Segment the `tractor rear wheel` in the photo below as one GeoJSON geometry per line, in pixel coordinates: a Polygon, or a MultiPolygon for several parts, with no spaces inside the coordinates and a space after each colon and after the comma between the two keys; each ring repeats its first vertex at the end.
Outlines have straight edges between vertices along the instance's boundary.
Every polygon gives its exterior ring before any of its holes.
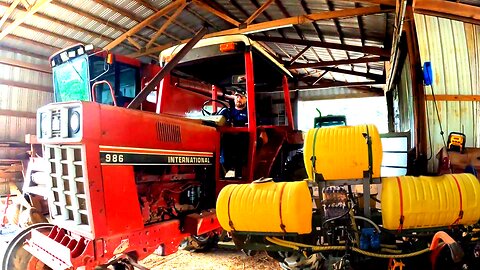
{"type": "Polygon", "coordinates": [[[35,229],[43,233],[48,233],[54,225],[46,223],[42,223],[40,224],[36,224],[27,228],[22,231],[16,236],[14,237],[7,247],[3,258],[2,265],[2,269],[15,270],[49,270],[50,268],[34,257],[28,252],[23,248],[25,241],[31,237],[31,230],[35,229]]]}
{"type": "Polygon", "coordinates": [[[301,252],[289,252],[279,251],[277,252],[267,252],[268,255],[278,261],[281,268],[285,270],[317,270],[322,269],[324,261],[323,256],[319,253],[314,253],[307,257],[301,252]]]}

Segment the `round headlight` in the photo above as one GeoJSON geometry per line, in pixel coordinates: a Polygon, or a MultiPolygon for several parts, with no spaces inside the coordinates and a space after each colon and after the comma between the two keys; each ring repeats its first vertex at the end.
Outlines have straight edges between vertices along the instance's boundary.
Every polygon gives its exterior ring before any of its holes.
{"type": "Polygon", "coordinates": [[[69,122],[71,130],[73,133],[73,134],[77,133],[80,129],[80,116],[79,112],[75,111],[71,114],[70,119],[70,121],[69,122]]]}

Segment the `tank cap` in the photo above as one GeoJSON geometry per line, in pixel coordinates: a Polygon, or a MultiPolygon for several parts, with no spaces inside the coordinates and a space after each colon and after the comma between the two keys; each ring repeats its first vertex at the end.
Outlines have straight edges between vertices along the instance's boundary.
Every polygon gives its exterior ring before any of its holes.
{"type": "Polygon", "coordinates": [[[258,184],[262,183],[273,182],[273,179],[272,178],[268,178],[262,177],[258,179],[253,181],[252,183],[258,184]]]}

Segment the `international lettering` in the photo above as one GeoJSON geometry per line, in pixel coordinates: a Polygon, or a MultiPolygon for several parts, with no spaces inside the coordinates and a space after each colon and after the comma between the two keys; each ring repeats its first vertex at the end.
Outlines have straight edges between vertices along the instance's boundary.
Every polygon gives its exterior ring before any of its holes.
{"type": "Polygon", "coordinates": [[[173,164],[208,164],[210,163],[210,159],[207,157],[197,157],[179,156],[168,156],[168,163],[173,164]]]}

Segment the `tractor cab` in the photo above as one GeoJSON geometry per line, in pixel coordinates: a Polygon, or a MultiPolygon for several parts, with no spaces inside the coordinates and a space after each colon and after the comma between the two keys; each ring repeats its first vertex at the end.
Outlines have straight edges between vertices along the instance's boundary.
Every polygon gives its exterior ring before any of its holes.
{"type": "MultiPolygon", "coordinates": [[[[158,113],[172,113],[192,118],[210,119],[218,124],[217,129],[221,136],[218,174],[221,179],[230,182],[234,181],[249,182],[262,177],[273,177],[286,153],[291,145],[301,146],[302,141],[300,133],[294,131],[293,118],[287,79],[292,75],[257,43],[242,35],[231,35],[200,40],[183,58],[168,76],[163,80],[157,109],[158,113]],[[233,119],[229,119],[235,107],[237,93],[243,93],[246,98],[246,108],[243,112],[248,120],[238,123],[233,119]],[[173,96],[179,96],[168,90],[184,90],[189,89],[196,92],[196,98],[188,98],[179,103],[173,102],[173,96]],[[276,98],[272,98],[272,92],[276,92],[276,98]],[[202,90],[198,85],[206,86],[202,90]]],[[[180,50],[182,45],[163,50],[160,55],[160,64],[165,65],[180,50]]]]}
{"type": "MultiPolygon", "coordinates": [[[[136,59],[114,54],[104,51],[95,51],[81,44],[77,44],[68,48],[61,50],[50,57],[50,64],[52,68],[54,95],[55,102],[81,101],[92,101],[104,104],[125,107],[129,104],[140,90],[143,83],[152,69],[158,70],[159,66],[149,65],[145,65],[136,59]]],[[[147,101],[142,104],[143,106],[142,110],[154,111],[155,104],[147,101]]]]}

